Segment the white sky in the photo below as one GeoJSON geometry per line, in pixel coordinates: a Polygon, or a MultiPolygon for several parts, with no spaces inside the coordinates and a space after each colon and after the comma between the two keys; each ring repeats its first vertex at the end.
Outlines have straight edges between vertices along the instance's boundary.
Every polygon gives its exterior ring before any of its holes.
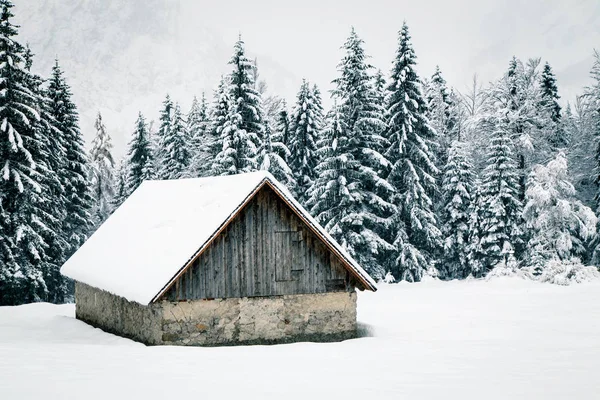
{"type": "Polygon", "coordinates": [[[298,77],[305,77],[318,83],[325,89],[335,74],[335,67],[340,58],[339,48],[353,24],[366,43],[367,52],[372,56],[372,63],[387,73],[396,48],[398,31],[404,19],[409,23],[422,75],[430,75],[437,63],[451,85],[463,90],[470,81],[472,74],[477,72],[484,81],[494,79],[505,70],[511,57],[515,55],[520,58],[539,57],[550,62],[559,76],[559,84],[569,99],[587,83],[593,47],[600,49],[600,0],[561,0],[493,1],[473,0],[431,1],[383,0],[357,1],[307,0],[293,3],[274,0],[226,0],[218,2],[186,2],[182,4],[183,15],[189,15],[221,33],[225,42],[233,42],[240,31],[249,49],[259,54],[268,56],[298,77]]]}
{"type": "Polygon", "coordinates": [[[95,132],[93,123],[99,109],[113,138],[117,153],[122,154],[130,137],[139,110],[150,119],[156,119],[163,99],[167,92],[187,110],[193,96],[205,92],[210,98],[220,76],[228,71],[227,63],[238,35],[242,33],[249,54],[257,57],[261,77],[267,81],[271,92],[292,102],[303,78],[318,84],[324,95],[325,107],[330,105],[327,92],[337,74],[336,67],[342,55],[340,48],[353,25],[364,42],[367,54],[372,56],[371,63],[388,75],[397,45],[397,33],[405,19],[409,25],[418,59],[420,77],[429,77],[438,63],[449,85],[464,91],[476,72],[484,84],[501,76],[513,54],[524,60],[537,56],[550,62],[557,74],[560,94],[564,102],[574,99],[590,81],[589,74],[594,46],[600,51],[600,0],[431,0],[427,1],[387,0],[305,0],[301,2],[272,0],[15,0],[17,20],[22,25],[20,40],[31,44],[35,54],[34,69],[44,76],[48,76],[55,57],[59,58],[73,91],[80,112],[82,132],[89,144],[95,132]]]}

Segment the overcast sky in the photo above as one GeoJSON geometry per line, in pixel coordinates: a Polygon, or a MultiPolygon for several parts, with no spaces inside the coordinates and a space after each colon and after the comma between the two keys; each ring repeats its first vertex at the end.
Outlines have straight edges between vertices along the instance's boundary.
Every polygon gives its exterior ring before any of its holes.
{"type": "Polygon", "coordinates": [[[594,48],[600,49],[600,0],[538,0],[516,1],[455,0],[449,1],[365,0],[308,0],[296,2],[269,0],[226,0],[215,2],[183,2],[183,15],[193,16],[222,34],[225,41],[232,42],[240,31],[249,49],[272,58],[293,73],[325,85],[335,76],[335,67],[340,57],[339,49],[353,24],[366,43],[367,52],[372,56],[372,63],[388,73],[397,43],[397,33],[404,19],[409,23],[422,74],[430,75],[437,63],[449,82],[461,90],[467,85],[473,73],[477,72],[485,81],[495,78],[505,70],[512,55],[522,58],[539,57],[550,62],[558,74],[565,97],[571,97],[588,82],[587,72],[591,66],[591,55],[594,48]]]}
{"type": "Polygon", "coordinates": [[[303,77],[318,84],[324,94],[325,107],[331,105],[326,93],[337,74],[336,67],[342,56],[341,48],[353,25],[362,39],[373,64],[387,75],[397,47],[397,34],[404,20],[408,22],[418,60],[418,71],[422,77],[429,77],[438,63],[449,85],[464,91],[476,72],[483,83],[500,78],[513,54],[524,60],[534,56],[550,62],[558,76],[559,92],[564,101],[574,99],[590,82],[589,75],[594,47],[600,51],[600,0],[529,0],[525,1],[453,0],[420,1],[394,0],[308,0],[292,2],[279,0],[15,0],[17,20],[22,26],[20,40],[30,43],[35,54],[34,70],[47,77],[57,56],[73,91],[80,112],[82,132],[89,144],[94,134],[94,119],[100,110],[114,141],[117,153],[122,154],[130,137],[139,110],[150,119],[157,119],[163,98],[167,92],[187,110],[193,97],[205,92],[210,98],[221,74],[228,72],[227,63],[239,34],[243,37],[249,55],[257,57],[261,77],[266,80],[272,93],[293,101],[303,77]]]}

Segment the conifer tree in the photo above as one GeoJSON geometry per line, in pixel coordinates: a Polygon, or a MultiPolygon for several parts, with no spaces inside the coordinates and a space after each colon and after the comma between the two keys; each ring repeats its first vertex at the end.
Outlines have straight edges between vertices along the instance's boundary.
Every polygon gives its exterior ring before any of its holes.
{"type": "MultiPolygon", "coordinates": [[[[509,63],[509,67],[505,77],[506,85],[504,89],[506,92],[504,95],[508,112],[506,113],[505,128],[511,132],[513,142],[525,138],[529,139],[522,118],[520,118],[520,109],[523,97],[521,92],[523,72],[523,65],[514,55],[509,63]]],[[[526,179],[526,155],[523,149],[515,148],[517,153],[519,181],[519,188],[518,197],[520,201],[524,200],[526,179]]]]}
{"type": "Polygon", "coordinates": [[[465,278],[471,273],[468,262],[471,226],[471,212],[474,193],[473,180],[474,182],[473,167],[468,158],[464,143],[455,141],[449,149],[448,160],[445,167],[442,184],[443,202],[442,217],[444,241],[444,261],[441,270],[443,276],[448,279],[465,278]]]}
{"type": "Polygon", "coordinates": [[[119,207],[127,198],[130,193],[128,189],[127,180],[128,171],[126,159],[122,159],[116,172],[116,178],[115,191],[114,196],[112,200],[113,211],[119,207]]]}
{"type": "Polygon", "coordinates": [[[436,146],[436,136],[426,116],[427,106],[420,89],[421,83],[415,70],[416,58],[410,39],[408,28],[405,22],[399,34],[399,47],[393,65],[391,77],[388,87],[386,120],[387,124],[387,138],[390,143],[386,156],[392,164],[388,177],[389,184],[396,190],[392,200],[397,210],[393,219],[393,239],[397,254],[396,259],[391,269],[395,278],[410,281],[419,281],[430,266],[435,263],[437,253],[441,247],[441,233],[433,208],[432,196],[437,192],[436,176],[439,172],[432,149],[436,146]]]}
{"type": "Polygon", "coordinates": [[[453,106],[447,84],[441,73],[440,67],[436,65],[436,69],[429,83],[426,95],[428,103],[428,118],[433,129],[435,130],[437,137],[436,157],[438,165],[445,165],[448,155],[448,151],[451,143],[456,140],[453,129],[453,120],[451,113],[453,106]]]}
{"type": "MultiPolygon", "coordinates": [[[[590,75],[593,80],[593,84],[585,88],[582,104],[579,114],[586,121],[582,124],[582,128],[581,136],[587,139],[592,138],[595,142],[595,149],[593,157],[595,169],[593,173],[593,180],[595,184],[595,211],[597,216],[600,216],[600,52],[594,50],[594,63],[590,72],[590,75]]],[[[598,233],[592,244],[593,249],[592,260],[596,266],[600,266],[600,236],[598,233]]],[[[584,143],[584,151],[586,144],[584,143]]]]}
{"type": "Polygon", "coordinates": [[[319,129],[319,134],[323,127],[325,114],[324,113],[324,109],[322,103],[322,99],[321,92],[317,85],[313,84],[311,93],[313,101],[315,112],[315,124],[319,129]]]}
{"type": "Polygon", "coordinates": [[[385,105],[386,87],[387,86],[383,72],[379,69],[376,73],[374,79],[374,88],[376,96],[376,103],[383,109],[385,109],[385,105]]]}
{"type": "Polygon", "coordinates": [[[317,106],[308,82],[304,79],[298,93],[296,103],[291,116],[290,124],[289,149],[290,153],[289,164],[294,176],[296,184],[296,198],[303,204],[305,203],[308,189],[312,186],[316,172],[317,155],[316,154],[318,137],[320,128],[317,124],[319,119],[317,106]]]}
{"type": "Polygon", "coordinates": [[[357,260],[363,266],[377,278],[383,278],[385,267],[381,262],[384,254],[392,250],[391,246],[380,233],[380,228],[386,224],[386,218],[393,210],[393,206],[386,200],[391,189],[378,172],[389,164],[379,151],[386,142],[381,135],[383,129],[382,110],[377,104],[370,71],[372,67],[366,62],[367,58],[363,48],[363,43],[353,28],[343,47],[345,53],[338,67],[339,77],[334,81],[335,87],[333,94],[337,107],[329,119],[329,126],[326,133],[327,141],[320,150],[323,157],[317,170],[318,177],[310,192],[309,207],[334,238],[348,250],[357,260]]]}
{"type": "Polygon", "coordinates": [[[89,162],[84,147],[84,142],[78,124],[78,115],[75,104],[73,102],[70,88],[57,61],[52,70],[47,93],[50,100],[51,113],[57,127],[61,134],[65,151],[65,163],[60,175],[67,197],[65,208],[64,233],[69,246],[69,254],[73,253],[86,239],[91,227],[91,210],[93,203],[92,195],[87,178],[88,174],[89,162]]]}
{"type": "Polygon", "coordinates": [[[484,255],[483,264],[485,273],[498,266],[515,270],[517,261],[515,254],[515,249],[521,246],[523,233],[521,227],[521,219],[522,205],[519,199],[519,175],[514,158],[515,151],[510,132],[503,128],[502,124],[496,124],[491,140],[488,155],[488,163],[483,172],[481,195],[481,215],[480,219],[481,235],[480,244],[484,255]]]}
{"type": "Polygon", "coordinates": [[[246,56],[244,43],[240,38],[234,47],[234,53],[229,63],[233,68],[228,80],[230,92],[231,104],[230,112],[238,114],[240,135],[248,135],[248,140],[252,140],[256,147],[260,146],[261,141],[265,126],[260,93],[255,89],[255,78],[258,72],[256,65],[246,56]]]}
{"type": "Polygon", "coordinates": [[[471,276],[477,278],[481,278],[485,272],[484,264],[485,256],[481,243],[481,239],[483,235],[482,228],[482,213],[483,199],[480,180],[475,178],[473,186],[474,188],[473,195],[469,212],[469,234],[467,252],[467,264],[471,276]]]}
{"type": "MultiPolygon", "coordinates": [[[[354,175],[355,163],[348,156],[348,152],[350,140],[344,116],[340,108],[335,104],[326,119],[326,124],[318,144],[318,158],[321,160],[316,170],[316,179],[309,191],[307,203],[311,213],[338,242],[349,251],[352,256],[366,268],[367,272],[376,279],[383,279],[386,274],[385,265],[379,261],[382,254],[389,253],[392,249],[390,245],[376,233],[365,226],[361,227],[354,222],[359,219],[355,210],[362,208],[357,195],[358,191],[352,187],[353,182],[346,177],[354,175]],[[372,242],[376,243],[375,251],[368,247],[372,242]]],[[[373,214],[367,218],[377,218],[373,214]]]]}
{"type": "Polygon", "coordinates": [[[46,244],[40,234],[41,228],[36,209],[42,201],[39,173],[36,169],[36,160],[40,160],[43,149],[36,126],[40,121],[37,98],[31,87],[32,78],[26,68],[23,55],[24,49],[15,39],[17,27],[11,23],[13,3],[8,0],[0,0],[0,45],[3,49],[0,53],[0,93],[0,162],[0,249],[0,304],[5,305],[17,304],[45,299],[46,295],[46,286],[43,278],[42,265],[46,244]]]}
{"type": "Polygon", "coordinates": [[[170,128],[165,132],[165,136],[161,136],[161,151],[163,154],[161,161],[161,177],[164,179],[177,179],[183,177],[187,174],[191,156],[185,124],[179,104],[176,103],[173,110],[173,114],[170,128]]]}
{"type": "MultiPolygon", "coordinates": [[[[229,112],[231,102],[230,98],[228,85],[225,77],[221,77],[219,84],[214,94],[214,101],[210,115],[210,127],[209,129],[210,135],[209,157],[213,161],[222,149],[222,140],[223,128],[227,119],[229,112]]],[[[210,173],[216,173],[212,169],[212,164],[210,173]]]]}
{"type": "Polygon", "coordinates": [[[212,138],[209,131],[208,111],[206,98],[203,92],[200,102],[195,96],[187,119],[187,130],[189,137],[189,141],[191,156],[190,170],[188,175],[195,177],[206,175],[212,162],[210,155],[211,142],[212,138]]]}
{"type": "Polygon", "coordinates": [[[568,139],[561,120],[561,107],[558,102],[559,97],[556,78],[549,63],[545,62],[540,79],[541,95],[541,106],[548,112],[553,125],[550,130],[548,140],[550,145],[553,150],[564,149],[568,146],[568,139]]]}
{"type": "Polygon", "coordinates": [[[216,156],[212,166],[213,175],[229,175],[255,171],[259,168],[258,159],[259,148],[256,145],[257,135],[241,129],[242,123],[241,113],[237,112],[238,108],[234,103],[225,118],[223,126],[219,128],[222,132],[219,140],[220,146],[220,151],[216,156]]]}
{"type": "Polygon", "coordinates": [[[165,171],[164,162],[165,150],[168,142],[172,137],[171,135],[174,105],[168,93],[162,104],[162,108],[160,112],[159,122],[159,127],[156,133],[155,153],[156,155],[156,179],[170,179],[166,170],[165,171]]]}
{"type": "Polygon", "coordinates": [[[63,230],[63,222],[65,218],[65,192],[61,182],[59,174],[65,161],[65,150],[62,144],[62,135],[54,125],[50,110],[50,101],[42,87],[43,79],[31,73],[33,54],[27,45],[24,56],[26,69],[29,73],[29,87],[39,103],[37,110],[40,116],[39,122],[35,126],[39,141],[39,151],[35,157],[37,177],[40,188],[40,200],[33,210],[35,214],[34,220],[38,221],[40,235],[43,239],[45,246],[42,253],[38,248],[41,258],[41,269],[44,281],[48,291],[47,296],[44,300],[56,303],[64,303],[67,290],[64,279],[60,272],[60,268],[64,262],[68,246],[64,239],[63,230]]]}
{"type": "MultiPolygon", "coordinates": [[[[284,99],[282,103],[281,108],[278,114],[276,122],[275,130],[280,142],[284,144],[289,151],[290,139],[290,116],[287,108],[287,104],[284,99]]],[[[288,155],[281,155],[288,162],[288,155]]]]}
{"type": "Polygon", "coordinates": [[[110,136],[107,132],[99,111],[95,122],[96,134],[92,143],[92,148],[90,152],[91,172],[91,186],[95,201],[93,213],[95,225],[99,225],[110,215],[112,208],[111,202],[114,195],[114,169],[115,165],[112,153],[112,145],[110,136]]]}
{"type": "Polygon", "coordinates": [[[234,48],[234,53],[229,63],[233,69],[227,81],[229,92],[229,102],[228,111],[224,118],[216,124],[217,128],[220,132],[219,145],[219,152],[215,157],[212,168],[213,175],[226,175],[254,171],[259,168],[259,150],[262,144],[265,128],[260,93],[255,89],[254,78],[256,74],[256,68],[254,64],[245,54],[244,43],[240,38],[234,48]]]}
{"type": "Polygon", "coordinates": [[[549,118],[545,118],[548,114],[541,111],[541,96],[537,68],[539,64],[539,59],[532,59],[525,65],[519,60],[513,57],[509,64],[508,70],[502,79],[491,87],[490,94],[491,101],[487,103],[489,117],[493,120],[493,124],[502,124],[501,129],[508,131],[514,146],[515,156],[519,178],[519,202],[524,200],[526,188],[526,179],[531,166],[537,162],[544,162],[550,154],[550,149],[548,145],[548,139],[555,126],[549,118]]]}
{"type": "MultiPolygon", "coordinates": [[[[349,171],[349,160],[344,152],[347,148],[348,136],[341,108],[335,104],[327,115],[325,126],[317,146],[320,162],[316,170],[316,180],[310,189],[309,194],[308,205],[316,219],[323,224],[326,230],[338,239],[344,239],[341,224],[352,203],[352,201],[345,177],[349,171]]],[[[348,244],[340,243],[349,248],[348,244]]]]}
{"type": "Polygon", "coordinates": [[[148,128],[144,117],[140,111],[135,124],[135,129],[131,141],[129,142],[128,149],[126,167],[126,171],[123,172],[124,178],[122,183],[123,187],[118,187],[117,191],[122,190],[120,197],[126,196],[130,194],[145,180],[155,179],[152,147],[149,138],[148,128]]]}
{"type": "Polygon", "coordinates": [[[259,160],[261,170],[269,171],[277,180],[285,185],[292,192],[296,186],[292,172],[287,163],[282,155],[286,156],[290,153],[284,143],[280,141],[280,136],[272,133],[270,126],[267,122],[260,153],[259,160]]]}
{"type": "Polygon", "coordinates": [[[561,107],[558,102],[559,97],[558,93],[558,89],[555,76],[549,63],[547,61],[544,65],[541,76],[540,83],[542,91],[542,100],[544,105],[550,109],[552,119],[555,123],[559,123],[561,118],[561,107]]]}

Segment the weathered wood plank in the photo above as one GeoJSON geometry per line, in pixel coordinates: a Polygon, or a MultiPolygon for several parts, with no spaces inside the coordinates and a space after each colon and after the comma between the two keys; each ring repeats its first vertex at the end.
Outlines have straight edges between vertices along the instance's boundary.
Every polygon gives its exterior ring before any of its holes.
{"type": "Polygon", "coordinates": [[[204,298],[237,297],[292,294],[347,290],[352,290],[355,280],[351,285],[349,275],[338,259],[270,188],[264,187],[221,233],[169,290],[163,298],[177,300],[204,298]]]}
{"type": "Polygon", "coordinates": [[[259,230],[261,223],[258,211],[260,204],[258,200],[253,206],[251,210],[252,214],[252,220],[253,222],[251,226],[252,238],[252,259],[253,263],[254,283],[254,291],[255,295],[260,296],[264,295],[261,289],[261,268],[259,254],[259,230]]]}

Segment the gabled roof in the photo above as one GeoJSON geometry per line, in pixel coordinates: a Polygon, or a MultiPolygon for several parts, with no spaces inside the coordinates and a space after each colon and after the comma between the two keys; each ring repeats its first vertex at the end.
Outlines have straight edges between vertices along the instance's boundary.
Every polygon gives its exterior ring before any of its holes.
{"type": "Polygon", "coordinates": [[[260,189],[265,185],[269,185],[325,243],[342,261],[345,267],[369,290],[376,290],[375,282],[337,242],[328,234],[269,172],[260,171],[245,174],[217,177],[143,182],[135,192],[120,206],[61,268],[61,273],[76,280],[142,304],[149,304],[158,299],[186,268],[210,243],[260,189]]]}

